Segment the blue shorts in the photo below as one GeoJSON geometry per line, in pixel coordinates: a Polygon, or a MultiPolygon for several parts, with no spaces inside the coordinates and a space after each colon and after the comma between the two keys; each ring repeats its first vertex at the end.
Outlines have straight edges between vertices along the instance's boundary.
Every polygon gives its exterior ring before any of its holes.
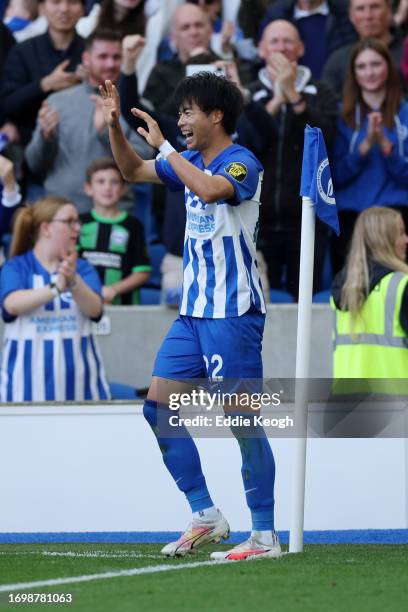
{"type": "Polygon", "coordinates": [[[156,358],[153,371],[154,376],[175,380],[212,378],[235,379],[262,379],[263,373],[261,350],[263,333],[265,321],[265,315],[256,311],[250,311],[241,316],[222,319],[196,318],[181,315],[175,320],[163,342],[156,358]]]}

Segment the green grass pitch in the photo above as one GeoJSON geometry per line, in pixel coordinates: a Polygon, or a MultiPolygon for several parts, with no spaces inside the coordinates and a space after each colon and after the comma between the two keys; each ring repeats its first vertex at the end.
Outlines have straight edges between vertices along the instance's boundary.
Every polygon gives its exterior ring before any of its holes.
{"type": "Polygon", "coordinates": [[[159,556],[160,544],[45,544],[40,545],[0,545],[0,610],[22,609],[55,610],[68,610],[90,612],[133,612],[178,611],[193,612],[230,610],[236,612],[256,612],[269,609],[280,612],[333,612],[342,611],[383,612],[408,610],[408,545],[308,545],[302,554],[284,556],[277,560],[262,560],[222,564],[198,565],[209,560],[208,553],[221,547],[208,547],[182,559],[164,559],[159,556]],[[4,586],[12,584],[117,572],[148,568],[151,573],[136,573],[130,576],[113,576],[109,578],[49,586],[36,586],[11,593],[71,593],[74,601],[70,604],[54,603],[9,604],[9,592],[4,592],[4,586]],[[158,566],[171,566],[164,571],[157,571],[158,566]],[[193,567],[176,567],[192,563],[193,567]]]}

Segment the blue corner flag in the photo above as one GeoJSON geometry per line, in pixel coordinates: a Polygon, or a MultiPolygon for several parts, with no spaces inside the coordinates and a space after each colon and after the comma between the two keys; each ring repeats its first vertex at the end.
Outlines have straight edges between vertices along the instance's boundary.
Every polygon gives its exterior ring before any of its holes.
{"type": "Polygon", "coordinates": [[[335,231],[336,235],[340,234],[336,203],[328,158],[325,144],[322,132],[320,128],[313,128],[307,125],[305,131],[300,194],[302,196],[309,197],[314,204],[316,213],[320,220],[328,225],[335,231]]]}

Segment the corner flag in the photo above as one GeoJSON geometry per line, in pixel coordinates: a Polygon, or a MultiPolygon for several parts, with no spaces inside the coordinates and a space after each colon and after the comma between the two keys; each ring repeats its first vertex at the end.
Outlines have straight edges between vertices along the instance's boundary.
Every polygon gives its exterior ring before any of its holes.
{"type": "Polygon", "coordinates": [[[339,226],[330,170],[325,144],[321,130],[306,125],[305,134],[300,193],[302,197],[302,216],[300,262],[296,368],[295,408],[294,412],[297,435],[294,441],[291,524],[290,529],[289,552],[296,553],[303,551],[304,508],[305,494],[306,459],[308,407],[308,385],[310,358],[312,309],[314,245],[315,235],[315,214],[339,235],[339,226]]]}
{"type": "Polygon", "coordinates": [[[320,128],[313,128],[307,125],[305,131],[300,195],[311,199],[315,206],[315,210],[317,215],[320,220],[328,225],[339,235],[340,231],[330,169],[327,153],[322,132],[320,128]]]}

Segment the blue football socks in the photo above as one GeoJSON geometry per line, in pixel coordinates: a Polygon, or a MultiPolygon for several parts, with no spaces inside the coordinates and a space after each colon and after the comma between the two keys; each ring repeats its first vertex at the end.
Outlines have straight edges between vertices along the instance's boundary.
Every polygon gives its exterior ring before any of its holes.
{"type": "MultiPolygon", "coordinates": [[[[187,429],[182,425],[177,425],[177,437],[165,437],[169,429],[168,421],[169,409],[165,406],[161,407],[154,401],[146,399],[144,405],[143,412],[155,435],[162,453],[163,461],[178,487],[185,495],[193,513],[209,508],[214,505],[207,488],[196,446],[187,429]],[[165,430],[162,435],[160,429],[165,430]],[[162,419],[159,418],[162,410],[162,419]]],[[[178,416],[177,413],[173,413],[172,417],[178,416]]]]}
{"type": "Polygon", "coordinates": [[[273,454],[268,440],[262,427],[252,428],[251,433],[257,437],[246,437],[248,433],[245,428],[231,427],[232,432],[239,443],[242,460],[241,472],[243,481],[247,504],[251,512],[252,526],[252,531],[269,531],[274,529],[274,494],[275,464],[273,454]]]}
{"type": "MultiPolygon", "coordinates": [[[[210,508],[214,505],[206,485],[196,445],[184,425],[177,425],[177,437],[168,437],[169,430],[168,419],[169,411],[167,406],[160,407],[155,401],[145,400],[143,412],[156,437],[162,453],[163,460],[179,489],[185,494],[193,513],[210,508]]],[[[251,428],[251,434],[257,437],[246,437],[249,433],[246,428],[232,427],[231,430],[239,444],[242,460],[241,472],[248,506],[251,512],[253,531],[272,531],[274,527],[274,494],[275,464],[273,454],[268,440],[262,427],[251,428]]],[[[173,413],[173,417],[178,415],[173,413]]]]}

